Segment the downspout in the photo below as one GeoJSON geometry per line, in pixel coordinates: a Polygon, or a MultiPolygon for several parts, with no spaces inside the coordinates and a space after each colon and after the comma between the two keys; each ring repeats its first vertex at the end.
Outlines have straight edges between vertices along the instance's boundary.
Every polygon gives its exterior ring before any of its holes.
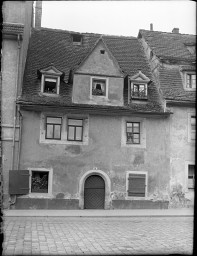
{"type": "Polygon", "coordinates": [[[22,131],[22,123],[23,117],[20,110],[20,106],[18,106],[19,120],[19,140],[18,144],[19,142],[18,151],[17,166],[17,170],[19,170],[20,166],[20,161],[21,149],[21,145],[22,131]]]}
{"type": "Polygon", "coordinates": [[[19,72],[18,68],[19,70],[20,53],[21,44],[20,43],[20,34],[18,34],[17,37],[17,55],[16,72],[16,81],[15,88],[14,105],[14,115],[13,130],[13,134],[12,151],[12,157],[11,170],[15,169],[14,168],[14,161],[15,145],[15,141],[16,125],[16,113],[17,115],[16,108],[16,102],[17,96],[18,84],[19,76],[19,72]]]}

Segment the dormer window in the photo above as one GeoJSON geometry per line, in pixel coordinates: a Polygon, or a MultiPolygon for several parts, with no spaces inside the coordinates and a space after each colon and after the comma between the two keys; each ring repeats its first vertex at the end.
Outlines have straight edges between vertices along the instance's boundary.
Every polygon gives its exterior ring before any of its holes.
{"type": "Polygon", "coordinates": [[[54,95],[58,95],[60,90],[60,77],[64,74],[55,68],[56,67],[50,66],[50,67],[38,71],[39,77],[41,76],[41,92],[44,94],[49,95],[47,96],[54,95]]]}
{"type": "Polygon", "coordinates": [[[134,75],[134,76],[129,78],[130,81],[129,86],[129,99],[132,100],[147,100],[148,92],[148,84],[150,81],[150,79],[144,75],[140,70],[138,73],[139,74],[134,75]]]}
{"type": "Polygon", "coordinates": [[[82,43],[82,35],[78,34],[72,34],[72,39],[73,45],[81,45],[82,43]]]}
{"type": "Polygon", "coordinates": [[[51,93],[56,94],[57,92],[57,83],[58,85],[57,81],[58,82],[57,78],[44,77],[44,93],[51,93]]]}
{"type": "Polygon", "coordinates": [[[107,91],[107,81],[106,79],[92,78],[92,93],[91,91],[92,96],[102,96],[106,97],[107,91]]]}
{"type": "Polygon", "coordinates": [[[196,74],[186,74],[186,88],[191,89],[196,89],[196,74]]]}

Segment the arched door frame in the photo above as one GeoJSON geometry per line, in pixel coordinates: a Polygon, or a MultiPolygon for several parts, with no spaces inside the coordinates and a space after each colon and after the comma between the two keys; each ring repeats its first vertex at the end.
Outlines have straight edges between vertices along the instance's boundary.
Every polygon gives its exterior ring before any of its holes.
{"type": "Polygon", "coordinates": [[[111,182],[109,176],[104,172],[100,170],[89,170],[91,171],[87,171],[81,178],[79,182],[79,207],[80,209],[84,209],[84,190],[85,182],[88,177],[92,175],[98,175],[102,177],[105,183],[105,198],[104,209],[110,209],[110,205],[111,201],[110,197],[111,189],[111,182]]]}

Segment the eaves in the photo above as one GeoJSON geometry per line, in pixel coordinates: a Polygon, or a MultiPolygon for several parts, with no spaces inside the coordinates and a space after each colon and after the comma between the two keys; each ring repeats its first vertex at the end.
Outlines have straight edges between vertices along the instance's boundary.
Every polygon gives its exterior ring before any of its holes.
{"type": "Polygon", "coordinates": [[[196,102],[194,101],[186,101],[178,100],[180,101],[174,100],[166,100],[166,105],[171,106],[175,106],[190,107],[196,107],[196,102]]]}

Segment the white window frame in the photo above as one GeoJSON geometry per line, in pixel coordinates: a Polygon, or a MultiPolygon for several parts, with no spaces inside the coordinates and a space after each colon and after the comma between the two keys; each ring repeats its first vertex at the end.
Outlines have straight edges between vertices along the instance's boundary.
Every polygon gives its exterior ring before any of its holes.
{"type": "Polygon", "coordinates": [[[187,91],[196,91],[196,88],[187,88],[187,75],[196,75],[196,72],[190,71],[185,71],[184,74],[184,90],[187,91]]]}
{"type": "Polygon", "coordinates": [[[28,168],[30,176],[29,177],[29,196],[32,197],[52,197],[52,193],[53,177],[53,169],[51,168],[34,168],[30,167],[32,168],[28,168]],[[32,175],[32,171],[43,172],[48,172],[48,193],[41,193],[31,192],[31,183],[32,175]]]}
{"type": "Polygon", "coordinates": [[[144,171],[127,171],[126,174],[126,199],[129,200],[142,200],[147,199],[148,191],[148,173],[144,171]],[[145,174],[145,196],[143,197],[138,197],[128,196],[129,181],[128,178],[129,178],[129,174],[145,174]]]}
{"type": "Polygon", "coordinates": [[[109,82],[107,77],[104,77],[94,76],[90,78],[90,99],[99,99],[97,100],[102,99],[108,99],[108,82],[109,82]],[[100,96],[92,95],[93,80],[103,80],[105,81],[106,91],[106,95],[102,96],[100,96]]]}
{"type": "Polygon", "coordinates": [[[134,117],[122,117],[121,132],[121,147],[138,148],[146,148],[146,118],[134,117]],[[128,143],[127,142],[126,123],[129,122],[140,123],[140,144],[136,144],[128,143]]]}
{"type": "Polygon", "coordinates": [[[89,115],[71,114],[58,113],[50,112],[42,112],[40,115],[40,143],[49,144],[58,144],[84,145],[88,145],[89,141],[89,115]],[[83,121],[83,140],[81,141],[72,141],[67,139],[67,132],[68,118],[73,119],[82,119],[83,121]],[[62,118],[61,135],[61,139],[46,139],[46,119],[47,115],[49,117],[60,117],[62,118]]]}
{"type": "Polygon", "coordinates": [[[60,85],[60,76],[59,76],[52,74],[42,74],[41,85],[41,92],[45,95],[50,96],[59,95],[60,85]],[[50,93],[44,92],[45,84],[45,79],[48,79],[46,78],[52,79],[56,79],[56,93],[50,93]]]}
{"type": "MultiPolygon", "coordinates": [[[[194,140],[190,138],[192,137],[191,134],[193,131],[191,129],[191,117],[194,116],[196,117],[196,113],[195,112],[191,112],[189,113],[188,114],[188,142],[193,143],[197,142],[196,141],[196,138],[194,140]]],[[[196,132],[195,131],[195,135],[196,137],[196,132]]]]}
{"type": "Polygon", "coordinates": [[[130,86],[130,100],[147,100],[148,96],[148,86],[146,81],[145,83],[142,79],[142,82],[141,80],[137,80],[135,81],[131,81],[130,86]],[[135,85],[144,85],[146,93],[146,97],[134,97],[133,98],[132,93],[134,86],[135,85]]]}

